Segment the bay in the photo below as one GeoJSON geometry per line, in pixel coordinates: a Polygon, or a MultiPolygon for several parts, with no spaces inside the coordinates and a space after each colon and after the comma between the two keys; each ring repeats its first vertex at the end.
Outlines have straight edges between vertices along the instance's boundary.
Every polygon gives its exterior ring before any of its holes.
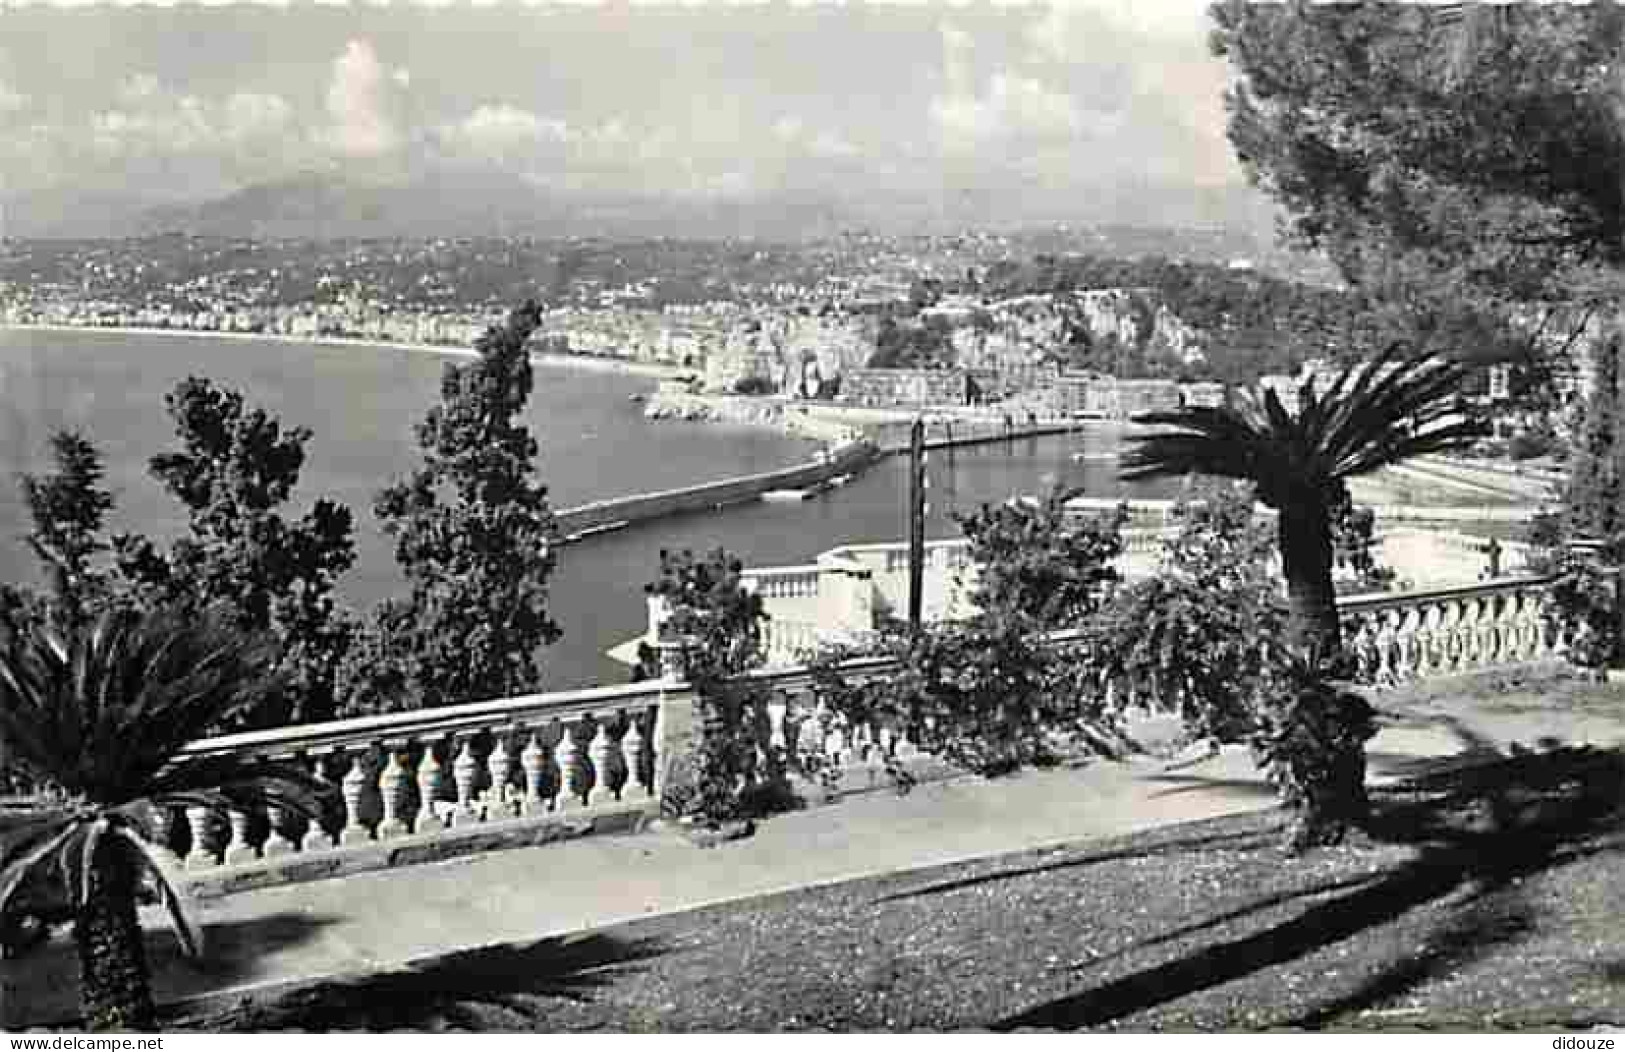
{"type": "MultiPolygon", "coordinates": [[[[416,459],[412,429],[435,400],[446,356],[398,349],[308,344],[265,339],[0,328],[0,579],[36,584],[39,568],[21,539],[29,526],[15,477],[48,468],[47,437],[62,426],[80,429],[103,451],[117,504],[110,526],[166,539],[185,525],[178,506],[146,473],[147,458],[175,444],[162,396],[187,375],[202,375],[239,391],[287,425],[313,431],[293,513],[322,496],[344,503],[356,513],[358,562],[340,584],[347,602],[363,610],[402,586],[388,546],[370,511],[375,491],[411,468],[416,459]]],[[[751,565],[802,563],[839,544],[897,540],[905,531],[906,464],[894,457],[819,498],[795,504],[759,503],[665,519],[594,537],[561,550],[550,599],[565,634],[546,654],[547,690],[623,681],[628,671],[602,655],[606,649],[641,632],[645,616],[642,587],[656,574],[660,549],[727,547],[751,565]]],[[[540,445],[539,472],[555,508],[768,470],[807,458],[810,444],[763,429],[644,419],[630,396],[653,389],[649,379],[559,366],[538,366],[528,421],[540,445]]],[[[952,514],[1061,482],[1103,497],[1126,493],[1109,460],[1075,461],[1073,451],[1109,452],[1116,440],[1110,434],[1082,433],[932,453],[929,537],[958,536],[952,514]]],[[[1146,495],[1167,489],[1140,485],[1132,490],[1146,495]]]]}

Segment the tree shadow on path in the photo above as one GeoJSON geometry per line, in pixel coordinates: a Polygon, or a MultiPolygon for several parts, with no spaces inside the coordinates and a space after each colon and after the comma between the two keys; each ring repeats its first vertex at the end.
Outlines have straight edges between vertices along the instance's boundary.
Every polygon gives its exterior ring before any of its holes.
{"type": "MultiPolygon", "coordinates": [[[[1416,857],[1332,900],[1314,904],[1289,920],[1009,1016],[992,1025],[997,1031],[1028,1027],[1072,1029],[1102,1025],[1293,960],[1396,919],[1415,908],[1461,891],[1465,897],[1425,954],[1391,964],[1350,994],[1314,1010],[1296,1023],[1312,1027],[1402,994],[1431,976],[1460,965],[1520,936],[1531,923],[1526,906],[1506,894],[1522,878],[1620,845],[1603,835],[1619,828],[1625,784],[1625,753],[1568,747],[1543,753],[1522,752],[1493,762],[1422,777],[1377,795],[1373,836],[1414,846],[1416,857]],[[1483,901],[1498,892],[1493,908],[1483,901]]],[[[1244,914],[1268,908],[1268,899],[1237,912],[1244,914]]],[[[1216,918],[1193,926],[1197,929],[1221,923],[1216,918]]],[[[1329,884],[1304,893],[1322,893],[1336,887],[1329,884]]]]}

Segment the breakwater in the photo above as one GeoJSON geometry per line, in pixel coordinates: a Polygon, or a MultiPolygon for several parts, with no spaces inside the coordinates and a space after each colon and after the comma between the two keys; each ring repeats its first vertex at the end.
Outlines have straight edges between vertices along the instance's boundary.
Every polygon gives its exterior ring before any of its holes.
{"type": "MultiPolygon", "coordinates": [[[[836,439],[812,460],[792,467],[670,490],[613,498],[559,511],[556,515],[559,535],[566,542],[668,516],[749,503],[772,491],[805,490],[858,474],[878,460],[909,451],[909,443],[869,427],[867,436],[838,420],[813,416],[800,407],[766,404],[757,399],[661,394],[650,398],[646,415],[653,419],[683,418],[769,425],[803,436],[836,439]]],[[[927,424],[926,449],[979,446],[1074,433],[1082,430],[1076,422],[1049,422],[1006,427],[1002,421],[960,420],[927,424]]]]}
{"type": "MultiPolygon", "coordinates": [[[[927,424],[924,439],[924,448],[928,450],[970,446],[1073,433],[1081,429],[1074,423],[1052,423],[1006,427],[1000,422],[972,422],[955,422],[951,425],[927,424]]],[[[897,438],[889,435],[878,442],[879,449],[886,454],[908,453],[911,441],[905,437],[897,438]]]]}
{"type": "Polygon", "coordinates": [[[875,444],[863,438],[828,449],[808,462],[780,470],[735,477],[687,487],[602,500],[556,513],[559,535],[568,542],[590,534],[676,514],[709,510],[756,500],[771,490],[807,489],[862,470],[881,456],[875,444]]]}

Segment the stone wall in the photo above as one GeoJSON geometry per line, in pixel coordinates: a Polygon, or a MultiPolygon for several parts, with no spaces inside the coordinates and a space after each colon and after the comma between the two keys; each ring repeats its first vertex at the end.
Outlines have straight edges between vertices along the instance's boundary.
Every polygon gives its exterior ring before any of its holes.
{"type": "Polygon", "coordinates": [[[878,452],[872,443],[859,440],[837,447],[806,463],[777,471],[738,477],[678,489],[611,499],[560,511],[556,516],[559,533],[568,539],[590,531],[687,512],[709,510],[756,499],[770,490],[807,488],[835,477],[860,471],[876,458],[878,452]]]}

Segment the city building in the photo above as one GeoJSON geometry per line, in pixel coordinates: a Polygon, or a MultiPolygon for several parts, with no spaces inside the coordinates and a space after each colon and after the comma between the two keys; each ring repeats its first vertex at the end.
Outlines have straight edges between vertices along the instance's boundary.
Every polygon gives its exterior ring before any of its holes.
{"type": "Polygon", "coordinates": [[[977,401],[980,392],[970,373],[959,369],[863,369],[849,370],[842,378],[840,400],[856,405],[871,407],[914,407],[967,405],[977,401]]]}

